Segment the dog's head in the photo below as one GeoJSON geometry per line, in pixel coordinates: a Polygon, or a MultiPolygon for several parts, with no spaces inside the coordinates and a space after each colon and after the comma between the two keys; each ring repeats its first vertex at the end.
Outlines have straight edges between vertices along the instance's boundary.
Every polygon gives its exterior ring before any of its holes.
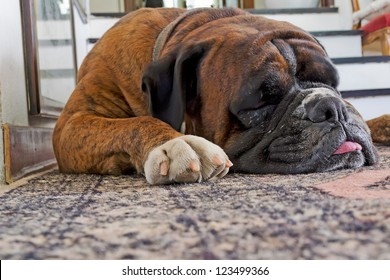
{"type": "MultiPolygon", "coordinates": [[[[377,156],[371,140],[370,133],[364,121],[354,107],[343,99],[337,90],[338,74],[323,48],[314,37],[293,25],[237,12],[237,15],[226,17],[210,16],[211,20],[203,22],[205,16],[196,22],[196,28],[191,27],[183,33],[185,26],[173,35],[162,52],[161,58],[146,69],[143,79],[142,88],[149,96],[152,115],[170,124],[177,130],[185,120],[187,133],[199,135],[221,146],[227,153],[234,164],[234,170],[243,172],[262,173],[274,172],[279,173],[291,173],[314,172],[371,165],[377,162],[377,156]]],[[[211,11],[207,13],[224,13],[219,10],[211,11]]],[[[193,19],[187,26],[197,21],[193,19]]]]}

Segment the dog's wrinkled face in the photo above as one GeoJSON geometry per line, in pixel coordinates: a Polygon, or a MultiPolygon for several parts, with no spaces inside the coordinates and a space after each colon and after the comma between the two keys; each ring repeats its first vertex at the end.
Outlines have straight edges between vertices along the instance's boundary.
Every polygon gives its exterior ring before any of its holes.
{"type": "Polygon", "coordinates": [[[273,109],[273,113],[267,116],[266,109],[243,113],[244,117],[238,117],[246,123],[248,118],[253,121],[242,135],[235,138],[226,149],[233,161],[237,165],[236,169],[248,172],[265,173],[273,172],[282,173],[293,173],[327,171],[342,168],[352,168],[375,163],[376,159],[369,133],[364,123],[354,108],[341,99],[340,95],[332,88],[324,85],[307,84],[307,87],[299,87],[294,89],[273,109]],[[261,118],[270,118],[266,125],[259,124],[261,118]],[[256,139],[262,139],[255,143],[250,143],[245,139],[256,139]]]}
{"type": "Polygon", "coordinates": [[[268,28],[266,32],[259,32],[254,23],[238,27],[222,25],[205,27],[207,31],[201,28],[189,35],[187,39],[178,49],[168,52],[164,58],[147,69],[143,79],[143,88],[149,95],[153,115],[169,123],[178,130],[184,118],[188,133],[202,136],[221,146],[227,153],[234,164],[233,170],[242,172],[261,173],[290,173],[317,172],[375,164],[377,159],[368,128],[357,111],[348,103],[342,99],[336,88],[338,81],[337,72],[321,45],[308,34],[285,23],[275,23],[266,21],[268,28]],[[200,41],[202,34],[217,34],[200,41]]]}

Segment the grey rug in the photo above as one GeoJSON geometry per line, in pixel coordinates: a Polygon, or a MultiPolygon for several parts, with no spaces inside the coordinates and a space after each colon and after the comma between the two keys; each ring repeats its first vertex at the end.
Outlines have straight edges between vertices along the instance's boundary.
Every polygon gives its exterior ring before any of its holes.
{"type": "Polygon", "coordinates": [[[31,180],[26,184],[3,193],[0,197],[0,259],[390,259],[390,147],[381,146],[381,162],[378,166],[324,173],[296,175],[262,175],[230,174],[224,179],[204,183],[163,186],[148,186],[143,178],[137,175],[116,177],[93,175],[66,175],[53,171],[31,180]],[[356,183],[357,197],[354,191],[343,193],[343,188],[349,188],[356,183]],[[362,181],[359,175],[369,179],[362,181]]]}

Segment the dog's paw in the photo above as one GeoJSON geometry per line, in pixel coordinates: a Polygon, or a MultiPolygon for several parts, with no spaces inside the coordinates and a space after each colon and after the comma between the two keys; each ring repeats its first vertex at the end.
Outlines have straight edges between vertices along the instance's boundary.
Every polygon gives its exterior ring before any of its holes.
{"type": "Polygon", "coordinates": [[[233,165],[226,154],[220,147],[205,139],[200,137],[190,135],[186,135],[170,140],[155,148],[150,152],[144,165],[144,171],[147,181],[151,184],[163,184],[191,182],[199,182],[222,177],[228,173],[230,167],[233,165]]]}

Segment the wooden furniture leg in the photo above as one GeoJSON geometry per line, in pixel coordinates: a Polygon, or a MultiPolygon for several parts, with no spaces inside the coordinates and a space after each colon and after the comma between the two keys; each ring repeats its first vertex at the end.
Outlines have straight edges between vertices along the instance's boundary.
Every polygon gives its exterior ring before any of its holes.
{"type": "Polygon", "coordinates": [[[363,45],[367,45],[372,43],[377,40],[379,40],[381,45],[381,47],[382,55],[389,56],[390,56],[390,27],[386,27],[368,34],[363,37],[363,45]]]}

